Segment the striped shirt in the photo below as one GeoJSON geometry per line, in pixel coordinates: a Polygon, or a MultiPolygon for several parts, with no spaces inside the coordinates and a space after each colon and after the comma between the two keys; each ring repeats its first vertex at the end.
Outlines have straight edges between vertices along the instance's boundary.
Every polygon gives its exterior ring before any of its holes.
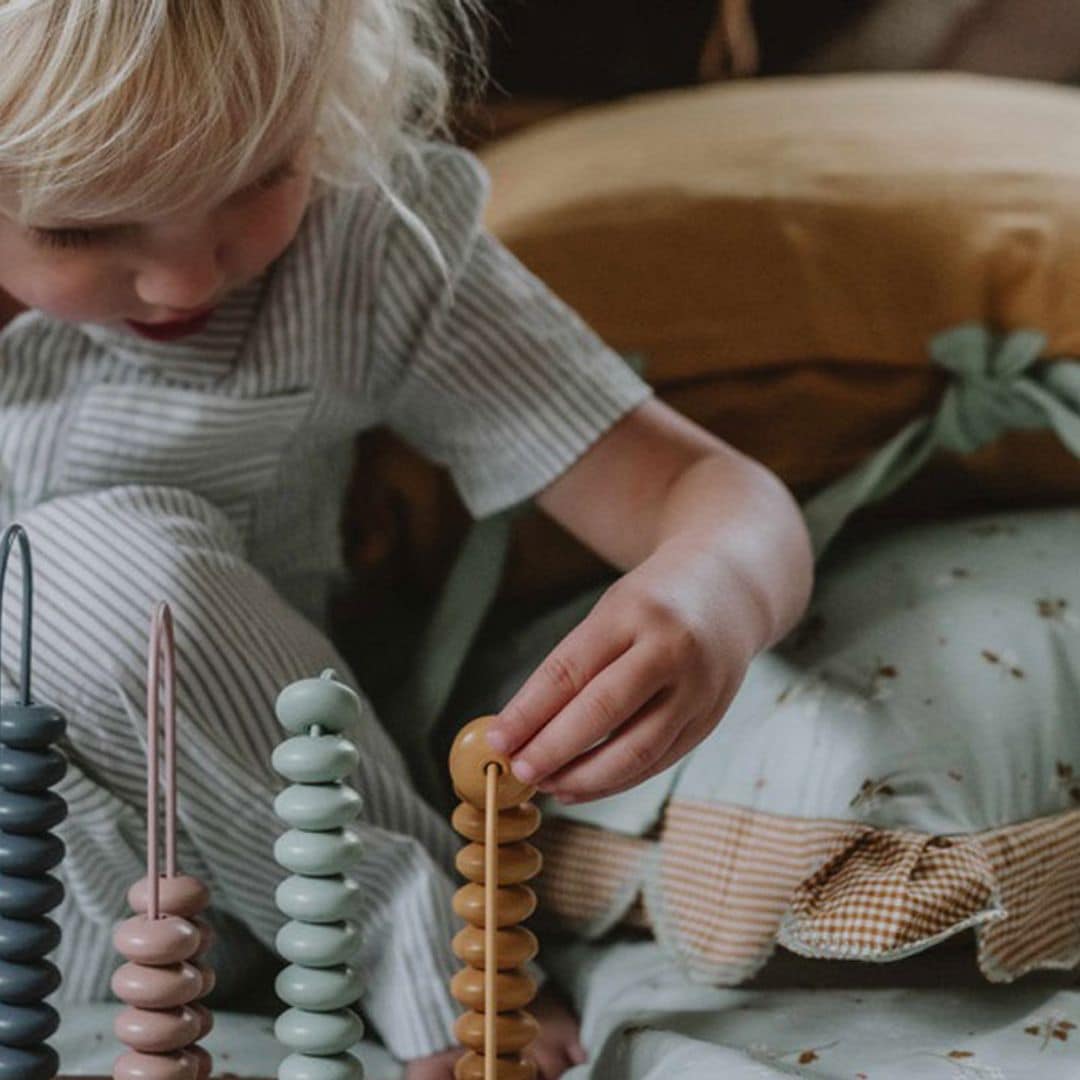
{"type": "MultiPolygon", "coordinates": [[[[213,528],[228,531],[229,550],[274,591],[265,600],[265,652],[291,656],[295,667],[314,662],[319,650],[303,645],[303,615],[322,628],[330,583],[343,568],[339,524],[356,434],[380,424],[391,428],[430,459],[448,469],[469,511],[481,517],[526,499],[551,482],[650,391],[586,326],[482,229],[487,179],[472,156],[449,146],[431,145],[418,179],[401,190],[406,214],[383,194],[367,190],[325,192],[312,203],[291,246],[262,277],[228,297],[201,333],[159,344],[117,329],[60,323],[37,311],[24,312],[0,331],[0,520],[38,515],[43,553],[37,656],[45,674],[44,699],[69,701],[75,711],[97,708],[71,644],[49,619],[79,621],[81,608],[101,602],[84,577],[98,572],[63,531],[76,527],[99,539],[113,520],[121,547],[130,526],[130,561],[159,549],[134,541],[145,516],[180,514],[184,494],[214,508],[213,528]],[[72,524],[57,509],[92,493],[111,495],[72,524]],[[52,581],[50,568],[66,562],[71,581],[52,581]],[[65,610],[49,616],[49,583],[65,610]]],[[[235,884],[222,909],[249,924],[264,943],[273,942],[273,874],[257,837],[275,830],[266,761],[244,763],[236,748],[267,757],[277,733],[271,715],[265,731],[238,735],[225,749],[208,734],[183,791],[193,804],[184,839],[192,859],[212,879],[235,884]],[[227,816],[232,791],[266,801],[246,841],[207,826],[217,812],[227,816]],[[216,777],[217,790],[198,787],[203,774],[216,777]],[[250,865],[236,868],[237,851],[249,850],[250,865]],[[259,893],[243,903],[242,884],[259,893]]],[[[70,909],[77,907],[100,919],[122,917],[123,892],[104,870],[107,850],[133,835],[133,809],[141,812],[137,745],[109,747],[110,732],[131,729],[139,687],[124,688],[124,708],[83,718],[74,725],[69,799],[93,790],[70,825],[69,845],[96,845],[94,855],[73,850],[64,867],[70,909]],[[79,732],[94,733],[82,748],[79,732]]],[[[367,1008],[393,1051],[408,1058],[445,1045],[451,1008],[436,957],[446,957],[447,913],[432,914],[450,886],[444,881],[399,902],[397,930],[368,937],[366,961],[384,982],[366,997],[367,1008]]],[[[390,888],[409,855],[391,842],[395,828],[422,839],[434,834],[422,808],[387,791],[378,794],[371,888],[390,888]]],[[[238,651],[225,641],[207,653],[190,691],[209,703],[225,693],[230,673],[254,686],[272,665],[253,657],[250,674],[236,670],[238,651]]],[[[90,989],[102,985],[88,946],[80,946],[77,985],[90,989]]],[[[445,872],[446,850],[439,850],[414,874],[445,872]]],[[[116,638],[146,640],[126,617],[116,619],[116,638]]],[[[16,668],[5,625],[5,683],[16,668]]],[[[118,596],[134,581],[120,571],[108,588],[118,596]]],[[[117,861],[111,875],[137,867],[117,861]]],[[[216,705],[226,716],[236,701],[216,705]]]]}

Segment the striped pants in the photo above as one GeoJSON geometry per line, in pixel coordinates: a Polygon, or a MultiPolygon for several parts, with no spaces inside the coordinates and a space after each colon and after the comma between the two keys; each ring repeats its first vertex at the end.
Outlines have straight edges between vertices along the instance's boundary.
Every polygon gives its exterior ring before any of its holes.
{"type": "MultiPolygon", "coordinates": [[[[272,800],[284,783],[270,768],[271,752],[287,735],[274,718],[273,701],[283,685],[332,667],[348,682],[348,668],[324,635],[279,598],[271,584],[245,561],[239,536],[221,512],[198,496],[173,488],[120,487],[43,503],[19,517],[32,541],[35,575],[34,698],[57,706],[67,715],[69,772],[57,789],[69,802],[69,818],[59,830],[69,849],[61,871],[68,894],[57,915],[65,935],[55,960],[65,976],[58,1000],[107,1000],[110,976],[121,961],[110,943],[115,923],[128,915],[125,890],[145,872],[145,710],[148,624],[156,602],[168,600],[175,618],[177,655],[179,864],[208,883],[224,937],[217,952],[223,976],[246,963],[238,923],[263,946],[271,946],[282,919],[274,904],[274,888],[285,874],[273,861],[272,844],[283,827],[273,815],[272,800]]],[[[363,939],[355,962],[366,974],[365,1008],[392,1052],[405,1059],[448,1045],[455,1008],[445,986],[457,965],[451,953],[450,872],[455,844],[447,824],[413,792],[397,750],[367,708],[360,737],[361,763],[350,781],[365,798],[361,824],[367,855],[354,874],[360,889],[356,919],[363,939]]],[[[10,700],[17,675],[18,598],[22,568],[13,557],[3,633],[4,700],[10,700]]]]}

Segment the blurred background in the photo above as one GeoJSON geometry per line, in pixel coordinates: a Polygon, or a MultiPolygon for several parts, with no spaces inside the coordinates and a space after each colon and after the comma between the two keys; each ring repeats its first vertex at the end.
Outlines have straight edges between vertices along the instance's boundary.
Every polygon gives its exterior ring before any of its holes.
{"type": "Polygon", "coordinates": [[[579,103],[721,79],[801,73],[949,69],[1054,81],[1080,80],[1080,3],[1073,0],[679,0],[487,0],[492,87],[482,110],[462,120],[463,137],[478,143],[579,103]]]}

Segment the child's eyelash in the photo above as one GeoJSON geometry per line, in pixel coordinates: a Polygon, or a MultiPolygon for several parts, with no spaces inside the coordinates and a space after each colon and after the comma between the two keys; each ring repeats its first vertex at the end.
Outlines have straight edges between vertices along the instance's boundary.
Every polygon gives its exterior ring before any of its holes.
{"type": "Polygon", "coordinates": [[[53,229],[45,229],[33,228],[31,232],[36,242],[43,246],[67,249],[85,247],[101,242],[103,236],[101,231],[81,228],[53,229]]]}
{"type": "MultiPolygon", "coordinates": [[[[44,247],[63,249],[74,249],[83,248],[102,243],[107,238],[108,230],[80,228],[59,228],[55,229],[31,228],[30,232],[35,242],[44,247]]],[[[249,190],[258,191],[268,191],[298,175],[293,161],[287,161],[273,168],[252,183],[249,190]]]]}
{"type": "Polygon", "coordinates": [[[273,188],[296,175],[294,164],[290,161],[275,167],[254,182],[252,186],[255,190],[265,191],[273,188]]]}

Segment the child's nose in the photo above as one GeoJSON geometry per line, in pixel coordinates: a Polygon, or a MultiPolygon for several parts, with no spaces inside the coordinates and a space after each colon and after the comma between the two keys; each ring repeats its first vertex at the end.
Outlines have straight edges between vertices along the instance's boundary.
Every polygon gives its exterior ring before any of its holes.
{"type": "Polygon", "coordinates": [[[136,273],[135,288],[140,301],[149,306],[189,312],[207,306],[216,300],[224,283],[221,260],[214,243],[190,242],[170,245],[158,255],[147,260],[136,273]]]}

